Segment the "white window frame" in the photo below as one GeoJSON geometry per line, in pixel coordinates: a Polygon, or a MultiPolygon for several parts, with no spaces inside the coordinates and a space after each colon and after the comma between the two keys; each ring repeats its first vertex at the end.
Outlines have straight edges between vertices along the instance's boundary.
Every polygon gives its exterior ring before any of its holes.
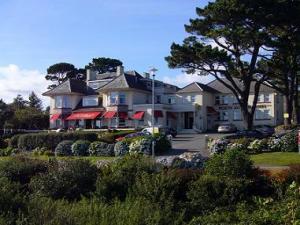
{"type": "Polygon", "coordinates": [[[236,121],[241,121],[242,119],[242,114],[240,109],[234,109],[233,112],[233,120],[236,121]]]}
{"type": "Polygon", "coordinates": [[[190,98],[192,103],[195,103],[196,101],[196,96],[195,95],[191,95],[190,98]]]}
{"type": "Polygon", "coordinates": [[[55,96],[54,98],[55,104],[55,108],[62,108],[63,106],[63,96],[55,96]]]}
{"type": "Polygon", "coordinates": [[[83,97],[82,106],[98,106],[99,100],[97,96],[90,96],[86,97],[83,97]]]}
{"type": "Polygon", "coordinates": [[[118,98],[119,99],[118,102],[119,104],[124,105],[126,104],[126,94],[124,93],[119,93],[118,98]]]}
{"type": "Polygon", "coordinates": [[[111,92],[109,96],[109,101],[110,105],[116,105],[118,101],[118,93],[116,92],[111,92]]]}
{"type": "Polygon", "coordinates": [[[255,120],[267,120],[271,119],[271,110],[269,109],[256,109],[255,114],[255,120]]]}

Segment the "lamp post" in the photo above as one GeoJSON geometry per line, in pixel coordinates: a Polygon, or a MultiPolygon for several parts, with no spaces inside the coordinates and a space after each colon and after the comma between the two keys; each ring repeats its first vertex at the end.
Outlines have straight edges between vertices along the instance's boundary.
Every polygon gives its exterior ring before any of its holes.
{"type": "Polygon", "coordinates": [[[151,116],[152,133],[153,138],[152,139],[152,156],[154,159],[155,155],[155,147],[154,130],[154,120],[155,104],[155,72],[159,71],[156,68],[152,67],[149,72],[150,72],[150,75],[152,75],[152,112],[151,114],[152,118],[151,116]]]}

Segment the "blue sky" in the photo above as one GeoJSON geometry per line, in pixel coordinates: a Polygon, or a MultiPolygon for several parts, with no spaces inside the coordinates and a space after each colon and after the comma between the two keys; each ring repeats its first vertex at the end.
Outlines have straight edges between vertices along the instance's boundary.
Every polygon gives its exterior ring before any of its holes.
{"type": "MultiPolygon", "coordinates": [[[[187,81],[186,76],[180,77],[181,71],[168,69],[167,64],[163,58],[169,54],[171,42],[181,42],[187,35],[184,29],[184,24],[188,23],[189,19],[196,17],[195,8],[206,4],[207,0],[112,0],[1,0],[0,5],[0,13],[1,17],[0,24],[1,29],[0,36],[0,84],[0,97],[9,101],[15,92],[27,93],[31,87],[28,83],[35,77],[42,82],[45,73],[48,66],[61,61],[69,62],[78,67],[83,67],[94,57],[110,57],[122,60],[126,69],[134,69],[141,73],[148,70],[151,65],[159,69],[158,78],[169,82],[173,82],[181,86],[185,85],[187,81]],[[20,86],[14,90],[9,89],[10,95],[3,93],[4,83],[11,79],[10,73],[20,77],[20,86]],[[21,83],[28,88],[22,89],[21,83]],[[30,73],[30,79],[24,79],[30,73]],[[34,77],[31,72],[35,73],[34,77]]],[[[41,83],[39,88],[35,85],[38,93],[47,87],[41,87],[45,83],[41,83]]],[[[198,80],[200,78],[191,78],[198,80]]]]}

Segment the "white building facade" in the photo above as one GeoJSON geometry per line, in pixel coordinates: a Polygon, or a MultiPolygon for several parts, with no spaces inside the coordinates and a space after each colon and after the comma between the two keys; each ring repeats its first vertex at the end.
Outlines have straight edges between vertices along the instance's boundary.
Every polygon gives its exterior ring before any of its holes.
{"type": "MultiPolygon", "coordinates": [[[[87,81],[72,80],[68,80],[57,87],[43,94],[50,97],[50,129],[63,128],[91,128],[95,129],[100,128],[140,128],[152,126],[151,122],[152,112],[152,81],[148,75],[143,76],[135,71],[130,71],[124,72],[123,67],[119,67],[115,73],[97,74],[96,72],[87,70],[87,81]]],[[[218,125],[225,123],[232,123],[239,129],[244,129],[244,125],[241,111],[233,94],[218,81],[214,81],[206,85],[199,83],[192,83],[181,89],[173,85],[164,83],[160,81],[155,81],[155,103],[154,120],[155,126],[172,127],[180,131],[190,131],[203,132],[216,129],[218,125]]],[[[283,97],[274,90],[262,84],[254,120],[254,125],[262,124],[275,126],[283,123],[283,97]]],[[[254,96],[252,92],[248,103],[251,104],[254,96]]]]}

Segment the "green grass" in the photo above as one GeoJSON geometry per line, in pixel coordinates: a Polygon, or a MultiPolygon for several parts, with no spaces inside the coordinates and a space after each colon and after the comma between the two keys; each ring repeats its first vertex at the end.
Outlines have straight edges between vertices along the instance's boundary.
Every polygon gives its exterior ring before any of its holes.
{"type": "Polygon", "coordinates": [[[264,153],[253,155],[251,155],[251,159],[254,161],[255,165],[274,166],[287,166],[291,164],[300,164],[300,154],[297,152],[272,152],[270,153],[264,153]]]}
{"type": "MultiPolygon", "coordinates": [[[[78,156],[60,157],[48,156],[35,156],[29,155],[28,157],[32,158],[33,159],[48,160],[52,158],[61,159],[73,160],[74,159],[85,159],[91,161],[91,163],[95,163],[99,160],[112,160],[116,158],[114,157],[108,157],[86,156],[82,157],[78,156]]],[[[7,157],[0,157],[0,161],[3,161],[8,160],[12,157],[8,156],[5,156],[7,157]]]]}

